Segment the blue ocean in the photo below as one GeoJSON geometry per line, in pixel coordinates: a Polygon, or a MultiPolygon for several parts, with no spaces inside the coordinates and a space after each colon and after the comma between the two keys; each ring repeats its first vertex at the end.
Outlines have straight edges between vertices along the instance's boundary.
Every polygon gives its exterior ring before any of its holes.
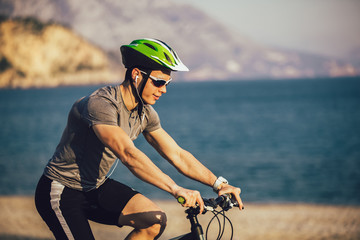
{"type": "MultiPolygon", "coordinates": [[[[204,82],[182,82],[169,84],[165,95],[154,106],[160,116],[162,126],[181,146],[193,154],[217,175],[225,176],[233,185],[241,187],[243,201],[264,203],[275,202],[296,202],[326,204],[360,205],[360,78],[337,78],[333,79],[204,82]]],[[[49,89],[9,90],[0,90],[0,195],[33,195],[39,178],[45,165],[55,149],[66,123],[68,111],[75,100],[94,91],[100,86],[87,86],[85,87],[65,87],[49,89]]],[[[206,197],[214,196],[211,189],[182,176],[167,162],[158,155],[141,136],[134,143],[144,152],[165,172],[173,178],[179,185],[198,190],[206,197]]],[[[127,184],[148,196],[157,199],[171,199],[170,195],[137,179],[119,162],[111,177],[127,184]]]]}

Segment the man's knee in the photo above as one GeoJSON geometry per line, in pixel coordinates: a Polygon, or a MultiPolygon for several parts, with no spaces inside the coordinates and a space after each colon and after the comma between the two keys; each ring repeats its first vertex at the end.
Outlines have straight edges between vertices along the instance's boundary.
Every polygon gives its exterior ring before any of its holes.
{"type": "Polygon", "coordinates": [[[159,218],[159,224],[163,230],[164,228],[165,230],[165,228],[167,224],[167,217],[165,213],[166,212],[161,212],[159,218]]]}
{"type": "Polygon", "coordinates": [[[152,225],[147,230],[149,234],[150,235],[155,237],[155,239],[156,239],[161,236],[161,235],[165,229],[167,224],[167,218],[165,213],[163,212],[156,212],[154,220],[152,225]]]}
{"type": "Polygon", "coordinates": [[[153,231],[158,233],[163,231],[165,229],[167,222],[167,218],[165,213],[161,211],[157,211],[155,212],[151,212],[145,213],[144,218],[145,216],[144,220],[146,223],[145,225],[152,226],[150,227],[153,231]]]}
{"type": "Polygon", "coordinates": [[[141,234],[150,235],[157,240],[157,236],[161,235],[165,228],[167,223],[167,219],[166,215],[157,205],[147,198],[140,194],[137,194],[129,201],[123,210],[119,217],[118,223],[120,227],[121,226],[126,225],[134,228],[134,234],[141,234]]]}

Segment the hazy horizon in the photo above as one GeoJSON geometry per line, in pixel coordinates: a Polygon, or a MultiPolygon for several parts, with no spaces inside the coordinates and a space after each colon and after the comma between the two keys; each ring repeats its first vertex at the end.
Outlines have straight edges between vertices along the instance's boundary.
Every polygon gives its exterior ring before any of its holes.
{"type": "Polygon", "coordinates": [[[194,6],[204,11],[209,15],[222,23],[229,28],[255,41],[266,45],[329,56],[345,58],[355,49],[360,49],[360,1],[352,0],[346,0],[342,1],[334,0],[301,1],[297,0],[290,1],[286,0],[275,0],[271,1],[261,0],[245,1],[247,0],[227,0],[223,1],[205,0],[196,0],[198,1],[184,0],[187,4],[194,6]]]}

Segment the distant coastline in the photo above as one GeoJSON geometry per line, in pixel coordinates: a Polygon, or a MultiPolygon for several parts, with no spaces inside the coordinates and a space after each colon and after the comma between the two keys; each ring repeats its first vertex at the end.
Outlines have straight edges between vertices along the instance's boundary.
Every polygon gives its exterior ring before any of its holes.
{"type": "MultiPolygon", "coordinates": [[[[92,14],[98,24],[88,27],[88,19],[82,17],[90,15],[81,5],[70,2],[68,6],[59,5],[56,1],[45,5],[38,1],[30,0],[26,3],[33,7],[27,10],[15,1],[4,5],[5,15],[0,17],[0,88],[34,88],[115,83],[118,78],[123,76],[125,70],[121,62],[120,45],[128,43],[132,26],[143,26],[142,20],[147,16],[154,17],[147,8],[144,15],[136,19],[135,25],[130,24],[121,18],[117,21],[112,21],[120,15],[107,19],[115,12],[124,10],[115,5],[110,13],[100,2],[92,2],[100,8],[102,14],[92,14]],[[38,16],[39,12],[48,12],[45,16],[53,16],[50,11],[65,7],[63,15],[59,14],[60,19],[45,19],[38,16]],[[78,22],[68,21],[72,18],[76,18],[78,22]]],[[[170,29],[168,33],[154,31],[153,35],[162,38],[164,33],[180,55],[191,71],[186,73],[178,73],[176,78],[180,81],[198,81],[250,79],[287,79],[329,77],[335,77],[360,76],[358,60],[349,61],[311,54],[263,46],[234,35],[221,25],[198,10],[189,8],[189,6],[179,6],[181,10],[183,19],[178,24],[169,26],[169,22],[166,16],[157,15],[161,20],[157,29],[170,29]],[[188,12],[196,12],[197,27],[191,30],[196,32],[176,38],[177,33],[182,31],[185,24],[193,24],[191,16],[187,17],[188,12]],[[213,41],[205,41],[201,36],[212,32],[213,41]],[[218,43],[219,48],[214,48],[212,42],[218,43]],[[196,42],[196,44],[183,44],[187,42],[196,42]]],[[[145,28],[137,32],[147,32],[145,28]]]]}

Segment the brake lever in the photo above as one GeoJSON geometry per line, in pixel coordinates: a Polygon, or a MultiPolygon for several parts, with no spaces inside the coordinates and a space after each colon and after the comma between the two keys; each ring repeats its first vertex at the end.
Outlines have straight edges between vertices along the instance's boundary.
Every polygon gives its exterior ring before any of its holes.
{"type": "Polygon", "coordinates": [[[239,204],[234,197],[231,196],[233,195],[228,194],[224,194],[226,195],[223,195],[225,199],[224,200],[220,207],[224,210],[227,211],[232,208],[234,207],[238,207],[239,205],[239,204]]]}

